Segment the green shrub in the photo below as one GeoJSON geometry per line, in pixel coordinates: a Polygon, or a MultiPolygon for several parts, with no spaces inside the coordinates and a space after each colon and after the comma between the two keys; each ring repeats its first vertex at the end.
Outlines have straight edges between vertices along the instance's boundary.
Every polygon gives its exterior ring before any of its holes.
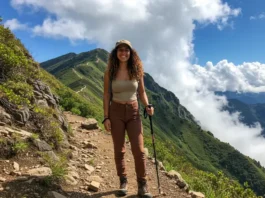
{"type": "Polygon", "coordinates": [[[43,153],[41,153],[42,156],[45,161],[51,169],[52,171],[52,176],[47,178],[47,181],[52,182],[57,182],[62,180],[67,173],[67,160],[65,156],[59,156],[59,160],[57,161],[55,161],[48,156],[50,155],[43,153]]]}
{"type": "Polygon", "coordinates": [[[81,112],[78,108],[74,107],[71,109],[71,112],[77,115],[80,115],[81,113],[81,112]]]}
{"type": "Polygon", "coordinates": [[[19,107],[23,105],[27,105],[30,106],[33,95],[33,90],[32,86],[26,83],[21,82],[17,82],[11,81],[10,80],[0,85],[0,89],[4,96],[6,96],[8,100],[12,103],[17,105],[19,107]]]}
{"type": "Polygon", "coordinates": [[[28,149],[29,146],[28,143],[24,142],[15,142],[15,143],[12,147],[12,148],[15,153],[19,153],[24,152],[28,149]]]}

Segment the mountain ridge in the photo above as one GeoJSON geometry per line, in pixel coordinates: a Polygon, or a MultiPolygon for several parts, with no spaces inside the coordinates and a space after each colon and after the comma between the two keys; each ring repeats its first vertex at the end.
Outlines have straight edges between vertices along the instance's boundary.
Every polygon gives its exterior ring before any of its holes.
{"type": "Polygon", "coordinates": [[[240,120],[244,123],[249,126],[252,126],[256,124],[254,123],[260,123],[263,129],[261,133],[265,138],[265,103],[251,104],[247,104],[237,99],[228,99],[228,106],[224,108],[224,110],[228,110],[230,113],[239,112],[240,112],[240,120]]]}
{"type": "Polygon", "coordinates": [[[227,99],[236,99],[247,104],[254,104],[261,103],[265,103],[265,92],[256,93],[246,92],[237,92],[227,91],[223,92],[219,91],[216,91],[215,94],[218,95],[222,95],[226,96],[227,99]]]}

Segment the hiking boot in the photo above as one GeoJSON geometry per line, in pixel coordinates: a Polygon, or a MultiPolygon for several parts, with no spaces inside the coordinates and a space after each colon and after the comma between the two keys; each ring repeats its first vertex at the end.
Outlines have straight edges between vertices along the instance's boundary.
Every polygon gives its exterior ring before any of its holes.
{"type": "Polygon", "coordinates": [[[138,196],[142,198],[152,198],[152,196],[148,191],[147,181],[145,180],[138,180],[138,196]]]}
{"type": "Polygon", "coordinates": [[[123,176],[124,177],[120,177],[120,188],[117,193],[118,196],[123,196],[127,195],[127,183],[128,185],[127,177],[123,176]]]}

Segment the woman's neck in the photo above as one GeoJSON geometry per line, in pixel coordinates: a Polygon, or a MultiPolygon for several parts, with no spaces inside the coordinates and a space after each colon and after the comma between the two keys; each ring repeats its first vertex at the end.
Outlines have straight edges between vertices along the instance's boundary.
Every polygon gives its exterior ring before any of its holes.
{"type": "Polygon", "coordinates": [[[120,69],[123,70],[127,70],[127,62],[120,62],[119,65],[120,69]]]}

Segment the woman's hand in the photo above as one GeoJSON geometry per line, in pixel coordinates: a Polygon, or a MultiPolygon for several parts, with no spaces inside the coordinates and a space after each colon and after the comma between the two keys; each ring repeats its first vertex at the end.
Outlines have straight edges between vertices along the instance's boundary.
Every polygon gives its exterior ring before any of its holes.
{"type": "Polygon", "coordinates": [[[107,119],[106,121],[105,119],[104,126],[106,131],[109,132],[111,131],[111,123],[109,119],[107,119]]]}
{"type": "Polygon", "coordinates": [[[154,107],[152,106],[150,107],[146,106],[145,108],[148,115],[153,116],[154,112],[154,107]]]}

